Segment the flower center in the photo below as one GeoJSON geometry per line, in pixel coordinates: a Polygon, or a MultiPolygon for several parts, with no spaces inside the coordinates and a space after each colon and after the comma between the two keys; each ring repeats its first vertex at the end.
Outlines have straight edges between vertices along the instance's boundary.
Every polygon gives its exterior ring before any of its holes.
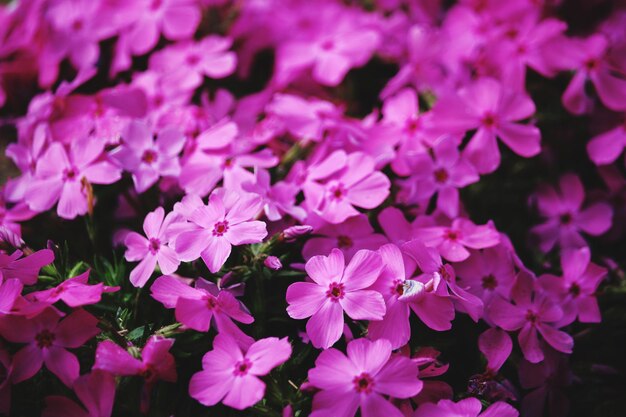
{"type": "Polygon", "coordinates": [[[55,335],[49,331],[50,330],[45,329],[35,336],[35,340],[38,347],[44,349],[42,348],[46,348],[50,347],[55,339],[55,335]]]}
{"type": "Polygon", "coordinates": [[[187,62],[190,66],[194,66],[198,64],[200,62],[200,58],[199,56],[195,54],[190,54],[192,55],[187,56],[186,60],[187,62]]]}
{"type": "Polygon", "coordinates": [[[496,125],[497,119],[496,121],[496,116],[492,113],[491,112],[487,112],[484,116],[481,121],[483,126],[487,128],[492,128],[496,125]]]}
{"type": "Polygon", "coordinates": [[[215,236],[222,236],[228,231],[229,227],[228,221],[225,220],[220,222],[215,223],[214,228],[212,234],[215,236]]]}
{"type": "Polygon", "coordinates": [[[159,239],[155,238],[151,238],[149,241],[149,249],[150,253],[155,254],[159,251],[161,243],[159,239]]]}
{"type": "Polygon", "coordinates": [[[586,61],[584,65],[588,72],[589,71],[593,71],[597,69],[599,65],[599,61],[596,59],[590,59],[586,61]]]}
{"type": "Polygon", "coordinates": [[[403,281],[399,279],[395,279],[391,287],[391,293],[398,296],[402,296],[403,295],[405,290],[405,286],[404,281],[403,281]]]}
{"type": "Polygon", "coordinates": [[[80,19],[76,19],[72,24],[72,30],[77,31],[75,32],[82,30],[84,26],[84,22],[80,19]]]}
{"type": "Polygon", "coordinates": [[[243,359],[243,360],[236,363],[235,366],[233,373],[236,376],[243,376],[247,374],[252,365],[252,363],[246,358],[243,359]]]}
{"type": "Polygon", "coordinates": [[[149,165],[153,163],[157,160],[158,156],[156,152],[152,150],[146,150],[143,155],[141,159],[142,159],[142,161],[149,165]]]}
{"type": "Polygon", "coordinates": [[[333,186],[330,189],[331,198],[337,200],[342,200],[346,193],[345,187],[341,184],[337,184],[333,186]]]}
{"type": "Polygon", "coordinates": [[[157,375],[153,368],[149,365],[145,365],[147,366],[141,371],[139,375],[147,381],[150,381],[155,379],[157,375]]]}
{"type": "Polygon", "coordinates": [[[412,134],[416,133],[420,128],[421,124],[420,119],[415,116],[413,116],[407,120],[405,130],[406,128],[406,131],[412,134]]]}
{"type": "Polygon", "coordinates": [[[580,295],[581,291],[581,289],[578,283],[572,283],[569,289],[569,293],[574,297],[576,297],[580,295]]]}
{"type": "Polygon", "coordinates": [[[442,168],[438,168],[434,173],[434,175],[436,182],[441,183],[446,183],[449,178],[449,175],[446,169],[442,168]]]}
{"type": "Polygon", "coordinates": [[[321,44],[321,48],[326,51],[328,51],[334,48],[335,45],[333,41],[331,40],[326,40],[321,44]]]}
{"type": "Polygon", "coordinates": [[[450,229],[449,229],[445,231],[444,238],[448,240],[455,241],[459,238],[459,234],[458,231],[450,229]]]}
{"type": "Polygon", "coordinates": [[[337,238],[338,240],[338,247],[348,249],[352,247],[353,245],[353,241],[350,237],[343,235],[342,235],[337,238]]]}
{"type": "Polygon", "coordinates": [[[326,293],[326,296],[332,300],[330,301],[337,301],[343,298],[345,294],[344,288],[344,284],[334,282],[329,285],[329,288],[326,293]]]}
{"type": "Polygon", "coordinates": [[[497,286],[497,281],[494,275],[490,274],[489,275],[482,278],[482,287],[485,289],[490,290],[494,290],[497,286]]]}
{"type": "Polygon", "coordinates": [[[68,168],[63,171],[63,180],[66,181],[75,181],[77,177],[78,174],[76,169],[72,167],[73,168],[68,168]]]}
{"type": "Polygon", "coordinates": [[[534,324],[535,323],[537,322],[538,318],[535,312],[529,309],[527,312],[525,317],[527,321],[528,321],[534,324]]]}
{"type": "Polygon", "coordinates": [[[353,381],[355,391],[359,393],[364,393],[368,394],[372,392],[374,382],[371,376],[368,373],[364,372],[354,378],[353,381]]]}
{"type": "Polygon", "coordinates": [[[218,305],[216,297],[209,295],[207,299],[207,307],[209,310],[213,310],[217,309],[218,305]]]}
{"type": "Polygon", "coordinates": [[[564,225],[568,225],[572,223],[573,217],[571,213],[565,213],[560,216],[560,223],[564,225]]]}

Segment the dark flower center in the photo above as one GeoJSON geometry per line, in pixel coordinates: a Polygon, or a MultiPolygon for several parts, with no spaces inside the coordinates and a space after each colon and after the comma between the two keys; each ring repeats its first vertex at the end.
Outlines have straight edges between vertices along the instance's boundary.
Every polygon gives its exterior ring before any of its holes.
{"type": "Polygon", "coordinates": [[[491,128],[495,126],[497,121],[496,117],[493,113],[489,112],[484,115],[484,116],[481,121],[483,126],[489,128],[491,128]]]}
{"type": "Polygon", "coordinates": [[[538,318],[535,312],[531,310],[528,310],[525,317],[527,321],[528,321],[534,324],[535,323],[537,322],[538,318]]]}
{"type": "Polygon", "coordinates": [[[215,310],[218,306],[217,299],[213,296],[209,295],[208,299],[207,300],[207,308],[210,310],[215,310]]]}
{"type": "Polygon", "coordinates": [[[343,235],[342,235],[337,238],[338,240],[338,247],[347,249],[352,247],[353,245],[353,241],[350,237],[343,235]]]}
{"type": "Polygon", "coordinates": [[[441,183],[445,183],[449,179],[449,175],[446,169],[442,168],[438,168],[434,173],[434,175],[436,182],[441,183]]]}
{"type": "Polygon", "coordinates": [[[152,150],[146,150],[143,155],[141,160],[147,164],[151,164],[154,163],[157,159],[158,157],[157,153],[152,150]]]}
{"type": "Polygon", "coordinates": [[[191,66],[195,66],[196,65],[200,62],[200,58],[199,56],[195,54],[192,54],[186,57],[188,58],[186,59],[187,63],[191,66]]]}
{"type": "Polygon", "coordinates": [[[159,239],[155,238],[151,238],[149,241],[149,250],[152,254],[156,254],[159,251],[161,243],[159,239]]]}
{"type": "Polygon", "coordinates": [[[342,200],[346,193],[346,191],[342,184],[338,184],[330,188],[331,199],[332,198],[336,200],[342,200]]]}
{"type": "Polygon", "coordinates": [[[580,295],[581,293],[581,289],[578,283],[572,283],[569,289],[569,293],[574,297],[576,297],[580,295]]]}
{"type": "Polygon", "coordinates": [[[246,358],[243,359],[243,360],[236,363],[234,371],[233,370],[234,375],[239,376],[243,376],[247,374],[252,365],[252,363],[246,358]]]}
{"type": "Polygon", "coordinates": [[[560,220],[561,224],[566,225],[568,225],[572,223],[573,218],[571,213],[565,213],[560,216],[560,220]]]}
{"type": "Polygon", "coordinates": [[[454,241],[458,239],[459,235],[458,231],[450,229],[449,229],[445,232],[445,236],[444,236],[447,240],[451,240],[454,241]]]}
{"type": "Polygon", "coordinates": [[[353,379],[354,389],[359,393],[364,393],[368,394],[372,392],[374,382],[371,376],[368,373],[364,372],[357,376],[353,379]]]}
{"type": "Polygon", "coordinates": [[[584,65],[587,70],[588,71],[592,71],[598,68],[599,64],[599,61],[596,59],[590,59],[586,61],[584,65]]]}
{"type": "Polygon", "coordinates": [[[404,293],[404,282],[401,280],[396,279],[393,283],[391,290],[392,294],[394,294],[398,296],[402,296],[404,293]]]}
{"type": "Polygon", "coordinates": [[[214,236],[222,236],[228,231],[229,227],[228,221],[225,220],[220,222],[215,223],[214,227],[213,232],[212,232],[214,236]]]}
{"type": "Polygon", "coordinates": [[[68,168],[63,171],[63,179],[66,181],[72,181],[76,180],[78,174],[76,169],[72,167],[73,168],[68,168]]]}
{"type": "Polygon", "coordinates": [[[497,286],[498,284],[496,279],[494,275],[491,274],[482,278],[482,287],[485,289],[490,290],[494,290],[497,286]]]}
{"type": "Polygon", "coordinates": [[[153,366],[147,365],[146,366],[143,370],[139,375],[147,381],[150,381],[156,378],[157,374],[152,367],[153,366]]]}
{"type": "Polygon", "coordinates": [[[338,301],[338,300],[343,298],[345,294],[344,287],[345,286],[341,283],[334,283],[336,282],[329,284],[329,288],[326,293],[326,296],[332,300],[330,301],[338,301]]]}
{"type": "Polygon", "coordinates": [[[45,329],[35,336],[35,340],[38,347],[43,349],[52,346],[53,343],[55,339],[55,335],[49,331],[50,330],[45,329]]]}
{"type": "Polygon", "coordinates": [[[335,46],[334,42],[331,40],[326,40],[321,44],[321,48],[324,50],[328,51],[334,48],[335,46]]]}

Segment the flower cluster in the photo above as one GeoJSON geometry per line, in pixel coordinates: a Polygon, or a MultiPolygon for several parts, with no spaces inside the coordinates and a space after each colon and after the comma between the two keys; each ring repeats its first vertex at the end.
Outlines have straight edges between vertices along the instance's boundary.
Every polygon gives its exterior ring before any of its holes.
{"type": "Polygon", "coordinates": [[[626,181],[620,156],[626,146],[626,38],[623,34],[625,9],[583,31],[570,26],[557,0],[370,1],[308,0],[139,0],[135,1],[19,0],[0,5],[0,122],[14,138],[4,152],[15,168],[0,189],[0,414],[105,417],[116,415],[208,415],[232,408],[266,416],[363,417],[468,417],[565,416],[567,400],[554,400],[573,380],[566,363],[576,347],[573,334],[602,321],[598,289],[611,286],[608,269],[619,269],[603,250],[605,242],[619,242],[626,231],[626,181]],[[567,123],[584,126],[585,138],[574,140],[567,123]],[[41,401],[24,401],[29,386],[41,401]],[[482,355],[457,356],[470,346],[482,355]],[[509,213],[504,200],[520,203],[509,213]]]}

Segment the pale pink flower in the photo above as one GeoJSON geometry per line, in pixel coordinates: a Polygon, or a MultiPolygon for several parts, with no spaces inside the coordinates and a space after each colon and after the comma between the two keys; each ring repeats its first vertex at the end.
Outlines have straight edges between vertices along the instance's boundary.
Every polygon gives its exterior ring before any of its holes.
{"type": "Polygon", "coordinates": [[[400,355],[392,355],[392,346],[386,339],[372,341],[360,338],[349,342],[347,348],[347,356],[333,348],[323,351],[316,360],[314,368],[310,369],[308,374],[310,384],[322,390],[314,395],[312,417],[353,417],[360,407],[363,416],[372,416],[403,417],[403,413],[385,397],[402,398],[409,398],[419,393],[424,383],[418,379],[418,364],[407,357],[400,355]]]}
{"type": "Polygon", "coordinates": [[[265,393],[265,383],[258,377],[266,375],[274,368],[285,362],[290,357],[292,350],[287,338],[279,339],[274,337],[261,339],[255,342],[248,348],[243,351],[233,339],[220,333],[213,341],[213,349],[205,354],[202,362],[203,370],[193,375],[189,385],[189,394],[198,401],[207,406],[212,406],[220,402],[230,407],[241,410],[252,406],[262,399],[265,393]]]}
{"type": "Polygon", "coordinates": [[[381,320],[385,313],[385,305],[382,295],[375,291],[365,289],[374,283],[384,266],[378,253],[366,250],[358,251],[346,267],[343,252],[334,248],[328,256],[314,256],[305,265],[306,272],[313,282],[297,282],[288,287],[286,297],[288,304],[287,313],[294,319],[310,318],[306,325],[307,333],[315,347],[325,349],[331,346],[340,338],[343,331],[344,319],[343,315],[344,311],[354,320],[381,320]]]}
{"type": "Polygon", "coordinates": [[[47,396],[45,399],[45,407],[42,413],[42,417],[110,417],[112,413],[114,401],[116,386],[114,377],[109,373],[101,371],[92,371],[91,373],[80,376],[74,383],[74,391],[82,406],[79,405],[66,397],[58,396],[47,396]]]}

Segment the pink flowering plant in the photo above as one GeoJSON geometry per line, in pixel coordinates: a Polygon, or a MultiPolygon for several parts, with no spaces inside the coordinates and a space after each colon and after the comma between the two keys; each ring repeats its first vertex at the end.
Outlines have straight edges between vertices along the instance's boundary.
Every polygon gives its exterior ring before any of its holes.
{"type": "Polygon", "coordinates": [[[0,416],[89,417],[137,416],[374,417],[511,417],[624,416],[626,384],[626,164],[626,5],[620,0],[352,0],[0,0],[0,409],[0,416]]]}

